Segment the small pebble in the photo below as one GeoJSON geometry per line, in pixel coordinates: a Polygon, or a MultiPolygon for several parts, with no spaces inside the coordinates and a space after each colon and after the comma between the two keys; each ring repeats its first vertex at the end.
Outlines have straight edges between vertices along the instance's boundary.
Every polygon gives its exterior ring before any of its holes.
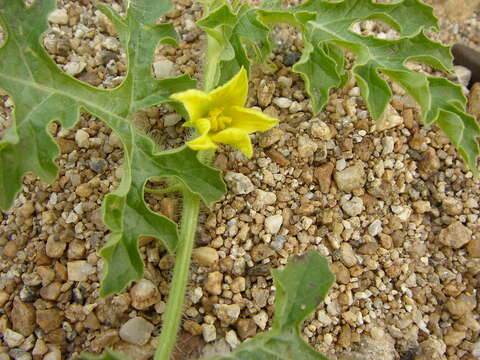
{"type": "Polygon", "coordinates": [[[120,327],[119,334],[120,338],[125,341],[129,343],[141,346],[145,345],[149,340],[151,336],[152,331],[154,330],[154,326],[149,322],[143,318],[137,316],[129,320],[120,327]]]}

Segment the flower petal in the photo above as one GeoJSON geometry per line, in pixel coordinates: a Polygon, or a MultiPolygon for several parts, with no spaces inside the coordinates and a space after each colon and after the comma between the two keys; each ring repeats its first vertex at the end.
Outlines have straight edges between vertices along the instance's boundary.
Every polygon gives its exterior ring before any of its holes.
{"type": "Polygon", "coordinates": [[[225,111],[226,115],[232,118],[232,122],[230,126],[235,128],[239,128],[250,134],[257,131],[265,131],[270,129],[278,124],[279,120],[271,117],[258,110],[246,108],[238,106],[234,106],[225,111]]]}
{"type": "Polygon", "coordinates": [[[210,95],[202,91],[194,89],[190,89],[183,92],[176,93],[170,96],[174,99],[183,103],[189,115],[191,121],[198,119],[207,115],[210,108],[211,103],[211,99],[210,95]]]}
{"type": "Polygon", "coordinates": [[[196,151],[212,149],[216,149],[217,145],[213,142],[208,134],[204,134],[186,143],[187,146],[196,151]]]}
{"type": "Polygon", "coordinates": [[[245,105],[247,99],[248,91],[248,78],[246,70],[242,67],[238,73],[231,79],[228,82],[209,93],[212,99],[212,103],[213,103],[215,107],[222,107],[226,108],[232,106],[241,106],[245,105]]]}
{"type": "Polygon", "coordinates": [[[226,144],[235,147],[243,153],[249,158],[251,158],[253,154],[253,151],[251,142],[247,132],[242,129],[229,127],[211,136],[211,138],[214,142],[226,144]]]}

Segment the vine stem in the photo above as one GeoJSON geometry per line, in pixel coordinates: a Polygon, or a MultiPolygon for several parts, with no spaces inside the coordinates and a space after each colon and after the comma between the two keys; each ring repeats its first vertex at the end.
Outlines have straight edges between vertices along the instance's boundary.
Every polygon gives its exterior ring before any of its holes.
{"type": "Polygon", "coordinates": [[[169,360],[172,351],[175,345],[177,333],[180,326],[186,289],[189,275],[191,258],[195,237],[200,206],[200,197],[184,188],[183,193],[183,207],[180,228],[180,237],[176,255],[175,265],[168,298],[166,308],[165,318],[162,325],[162,329],[154,358],[154,360],[169,360]]]}

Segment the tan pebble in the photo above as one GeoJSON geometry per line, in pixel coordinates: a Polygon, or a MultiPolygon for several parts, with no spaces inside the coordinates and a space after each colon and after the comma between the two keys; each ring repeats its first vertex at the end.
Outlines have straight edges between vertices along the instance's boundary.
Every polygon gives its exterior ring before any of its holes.
{"type": "Polygon", "coordinates": [[[332,263],[330,268],[333,273],[335,274],[337,282],[341,284],[348,284],[350,281],[350,273],[346,266],[342,264],[343,263],[337,261],[337,262],[332,263]]]}
{"type": "Polygon", "coordinates": [[[156,286],[150,281],[145,279],[141,279],[138,283],[134,285],[130,291],[130,295],[132,300],[132,306],[139,310],[145,310],[161,300],[161,297],[156,286]]]}
{"type": "Polygon", "coordinates": [[[47,256],[51,258],[58,258],[62,257],[67,245],[64,241],[58,240],[57,240],[55,236],[50,236],[47,241],[45,249],[46,253],[47,256]]]}
{"type": "Polygon", "coordinates": [[[345,242],[343,242],[340,246],[340,258],[343,264],[348,267],[351,267],[357,264],[358,261],[355,255],[355,253],[352,247],[349,243],[345,242]]]}
{"type": "Polygon", "coordinates": [[[6,291],[1,290],[0,293],[0,308],[3,308],[6,303],[8,300],[10,296],[6,291]]]}
{"type": "Polygon", "coordinates": [[[429,201],[420,200],[413,202],[413,209],[418,213],[422,214],[427,212],[431,210],[431,206],[429,201]]]}
{"type": "Polygon", "coordinates": [[[94,267],[87,262],[88,261],[79,260],[77,261],[71,261],[67,263],[68,281],[87,281],[89,275],[92,275],[95,271],[94,267]]]}
{"type": "Polygon", "coordinates": [[[208,267],[212,266],[219,261],[219,257],[216,249],[209,247],[200,247],[193,250],[193,260],[197,262],[199,264],[203,266],[208,267]]]}
{"type": "Polygon", "coordinates": [[[25,338],[22,334],[16,332],[10,329],[6,329],[3,333],[3,339],[9,348],[13,348],[17,347],[21,345],[25,338]]]}
{"type": "Polygon", "coordinates": [[[446,229],[442,229],[438,237],[439,242],[444,245],[452,248],[457,249],[463,246],[471,241],[472,235],[472,231],[461,223],[457,221],[448,226],[446,229]]]}
{"type": "Polygon", "coordinates": [[[57,282],[53,282],[46,286],[41,288],[39,294],[40,292],[40,295],[43,299],[53,301],[57,299],[61,292],[61,289],[62,285],[60,282],[56,281],[57,282]]]}
{"type": "Polygon", "coordinates": [[[469,314],[475,309],[476,305],[476,301],[474,297],[461,294],[458,298],[449,300],[447,303],[447,308],[450,313],[454,316],[458,318],[469,314]]]}
{"type": "Polygon", "coordinates": [[[471,115],[475,117],[479,122],[480,120],[480,83],[476,82],[472,87],[469,95],[469,99],[468,110],[471,115]]]}
{"type": "Polygon", "coordinates": [[[457,199],[452,197],[448,197],[442,200],[442,209],[449,215],[456,216],[454,215],[459,215],[462,213],[463,209],[463,205],[460,199],[457,199]]]}
{"type": "Polygon", "coordinates": [[[473,258],[480,258],[480,235],[478,234],[476,234],[473,238],[468,244],[467,247],[468,255],[473,258]]]}
{"type": "Polygon", "coordinates": [[[458,331],[451,327],[446,329],[446,333],[443,338],[444,341],[447,346],[456,346],[460,345],[465,338],[466,336],[466,332],[464,331],[458,331]]]}
{"type": "Polygon", "coordinates": [[[18,214],[20,214],[23,218],[27,218],[31,216],[35,211],[34,205],[32,201],[26,201],[18,210],[18,214]]]}
{"type": "Polygon", "coordinates": [[[333,164],[329,162],[315,169],[314,173],[314,177],[317,183],[319,184],[320,190],[322,193],[326,194],[329,192],[331,184],[332,178],[332,174],[334,169],[334,165],[333,164]]]}
{"type": "Polygon", "coordinates": [[[215,271],[208,274],[207,280],[205,284],[205,290],[214,295],[220,295],[222,291],[222,286],[221,288],[223,278],[223,274],[218,271],[215,271]]]}
{"type": "Polygon", "coordinates": [[[271,256],[275,255],[275,251],[268,245],[263,243],[259,243],[261,244],[255,245],[251,251],[251,256],[253,260],[253,261],[258,262],[263,260],[271,256]]]}
{"type": "Polygon", "coordinates": [[[12,322],[12,326],[14,330],[20,333],[26,337],[31,335],[35,329],[36,316],[36,312],[34,308],[31,304],[25,303],[21,301],[17,298],[15,298],[12,309],[10,317],[12,322]]]}
{"type": "Polygon", "coordinates": [[[350,192],[356,189],[360,188],[364,186],[366,181],[366,176],[364,168],[361,164],[355,164],[343,170],[335,172],[334,177],[337,187],[341,190],[345,192],[350,192]]]}
{"type": "Polygon", "coordinates": [[[85,198],[90,196],[91,195],[93,191],[88,183],[84,183],[86,184],[80,184],[75,190],[75,192],[78,196],[83,197],[85,198]]]}
{"type": "Polygon", "coordinates": [[[233,293],[237,294],[241,292],[245,291],[246,287],[246,281],[244,277],[236,277],[232,282],[230,286],[231,289],[233,293]]]}
{"type": "Polygon", "coordinates": [[[427,178],[439,170],[441,166],[441,162],[436,153],[435,149],[428,147],[426,151],[423,153],[422,158],[419,165],[419,169],[422,175],[422,178],[427,178]]]}
{"type": "Polygon", "coordinates": [[[104,331],[99,332],[93,340],[90,345],[91,351],[96,352],[100,352],[106,348],[111,347],[115,344],[120,341],[118,334],[118,329],[109,329],[104,331]]]}
{"type": "Polygon", "coordinates": [[[241,339],[244,340],[247,338],[255,336],[257,331],[257,326],[254,321],[254,320],[249,318],[247,319],[239,319],[236,324],[237,332],[241,339]]]}
{"type": "Polygon", "coordinates": [[[191,320],[186,320],[183,325],[183,328],[189,333],[195,336],[201,335],[202,333],[202,326],[196,322],[191,320]]]}
{"type": "Polygon", "coordinates": [[[129,320],[121,326],[119,333],[120,338],[125,341],[129,343],[134,344],[141,346],[145,345],[149,340],[154,327],[150,322],[141,317],[137,316],[129,320]]]}
{"type": "Polygon", "coordinates": [[[38,358],[39,358],[48,352],[48,347],[46,343],[41,339],[37,339],[37,340],[34,347],[32,351],[32,355],[35,359],[38,358]]]}
{"type": "Polygon", "coordinates": [[[3,255],[7,257],[8,258],[12,259],[16,256],[18,251],[18,247],[15,241],[10,241],[6,243],[3,249],[3,255]]]}
{"type": "Polygon", "coordinates": [[[221,320],[223,324],[228,325],[229,325],[235,322],[238,318],[240,314],[240,306],[237,304],[233,304],[229,305],[225,304],[216,304],[218,305],[214,306],[217,317],[221,320]]]}
{"type": "Polygon", "coordinates": [[[36,322],[43,330],[48,331],[54,330],[60,327],[64,317],[61,311],[57,309],[47,309],[45,310],[37,310],[36,315],[36,322]]]}

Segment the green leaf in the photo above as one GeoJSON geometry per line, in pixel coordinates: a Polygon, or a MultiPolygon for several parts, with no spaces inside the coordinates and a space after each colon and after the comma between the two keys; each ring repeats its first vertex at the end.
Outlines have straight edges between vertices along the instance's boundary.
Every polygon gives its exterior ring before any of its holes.
{"type": "Polygon", "coordinates": [[[211,358],[207,360],[292,360],[296,359],[309,360],[327,360],[327,358],[312,348],[301,338],[300,325],[308,314],[315,310],[316,306],[323,300],[334,281],[334,276],[329,270],[326,259],[311,249],[309,252],[301,256],[296,256],[282,269],[272,271],[276,290],[275,311],[272,329],[267,332],[258,335],[242,344],[230,354],[211,358]]]}
{"type": "Polygon", "coordinates": [[[249,71],[252,57],[260,62],[264,62],[271,51],[271,45],[268,38],[270,29],[258,19],[257,9],[252,8],[247,2],[235,9],[234,9],[230,3],[222,0],[221,4],[215,8],[210,10],[204,18],[197,22],[200,28],[204,30],[208,36],[208,50],[206,68],[205,72],[206,76],[207,89],[213,88],[226,82],[230,79],[243,67],[249,71]]]}
{"type": "Polygon", "coordinates": [[[438,29],[437,20],[433,14],[433,9],[418,0],[406,0],[389,3],[375,3],[369,0],[346,0],[334,2],[325,0],[310,0],[301,5],[285,9],[281,7],[281,1],[268,1],[259,12],[259,19],[264,23],[286,22],[298,27],[302,33],[304,44],[302,56],[292,69],[304,78],[306,89],[311,98],[314,113],[318,113],[326,103],[331,89],[343,86],[348,75],[344,69],[343,51],[348,50],[356,55],[351,72],[355,77],[372,118],[377,121],[381,119],[386,107],[392,98],[392,92],[388,83],[382,75],[397,83],[419,104],[424,121],[428,125],[437,122],[442,127],[472,171],[478,175],[476,161],[480,154],[477,138],[479,137],[478,124],[465,111],[465,100],[459,88],[447,80],[442,81],[411,70],[405,64],[409,61],[415,61],[426,64],[441,71],[450,71],[452,67],[452,57],[449,48],[431,40],[423,32],[428,30],[438,29]],[[387,40],[357,34],[350,30],[353,24],[365,20],[380,20],[399,32],[399,39],[387,40]]]}
{"type": "Polygon", "coordinates": [[[226,191],[220,172],[200,163],[195,152],[184,148],[160,153],[155,151],[153,142],[134,127],[131,120],[136,111],[163,103],[173,103],[169,95],[195,86],[195,82],[187,76],[161,80],[152,77],[151,65],[155,48],[159,42],[175,43],[176,34],[171,24],[154,24],[170,7],[169,1],[131,0],[126,14],[123,18],[107,5],[99,5],[99,9],[111,19],[116,27],[121,42],[126,50],[129,67],[125,78],[121,85],[112,90],[97,89],[66,75],[51,59],[40,43],[41,36],[48,28],[47,15],[55,9],[55,0],[35,1],[32,6],[26,7],[23,0],[0,0],[0,22],[6,33],[6,40],[0,51],[0,87],[11,96],[15,106],[13,124],[0,142],[0,209],[8,210],[21,187],[23,174],[30,172],[36,173],[45,182],[52,183],[58,175],[58,168],[54,160],[59,154],[58,146],[46,130],[49,123],[58,120],[64,128],[72,128],[78,119],[81,109],[103,120],[122,140],[124,147],[123,177],[119,186],[115,191],[105,197],[102,208],[105,222],[111,232],[102,254],[106,260],[106,271],[101,293],[106,295],[123,290],[128,283],[143,276],[143,264],[138,249],[138,236],[150,235],[161,241],[169,251],[174,251],[178,241],[177,225],[165,217],[150,211],[144,202],[143,193],[144,185],[149,178],[163,176],[174,180],[200,196],[207,205],[220,199],[226,191]]]}

